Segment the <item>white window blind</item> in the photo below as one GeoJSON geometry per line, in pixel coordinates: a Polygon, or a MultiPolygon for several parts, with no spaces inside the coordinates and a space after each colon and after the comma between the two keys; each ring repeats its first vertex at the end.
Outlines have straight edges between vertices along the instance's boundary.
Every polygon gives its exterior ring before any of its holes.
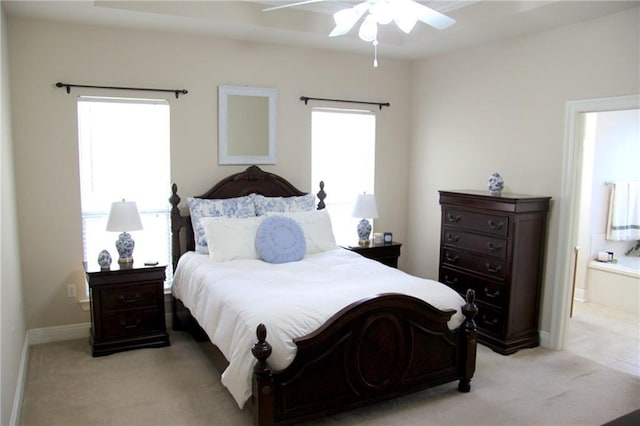
{"type": "MultiPolygon", "coordinates": [[[[168,101],[162,100],[78,97],[79,152],[82,220],[83,225],[84,260],[90,264],[96,262],[99,252],[104,249],[108,250],[116,265],[118,254],[114,245],[119,233],[106,231],[106,225],[111,203],[123,199],[136,202],[143,225],[144,230],[131,232],[135,245],[133,256],[137,264],[149,260],[156,260],[162,264],[171,265],[170,224],[170,205],[168,201],[170,190],[170,113],[168,101]]],[[[167,274],[170,283],[171,271],[168,267],[167,274]]]]}
{"type": "Polygon", "coordinates": [[[338,245],[357,245],[358,239],[356,231],[357,224],[362,218],[351,217],[354,203],[359,193],[374,193],[375,161],[375,139],[376,117],[371,111],[339,109],[313,108],[312,113],[312,181],[315,188],[319,181],[324,181],[327,194],[326,205],[331,218],[333,230],[338,245]]]}

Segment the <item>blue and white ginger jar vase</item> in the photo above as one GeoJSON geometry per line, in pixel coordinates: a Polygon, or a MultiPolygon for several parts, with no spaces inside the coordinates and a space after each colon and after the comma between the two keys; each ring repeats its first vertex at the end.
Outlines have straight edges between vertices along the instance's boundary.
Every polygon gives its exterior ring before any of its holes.
{"type": "Polygon", "coordinates": [[[488,188],[491,195],[501,195],[504,188],[504,183],[503,179],[499,173],[495,172],[489,177],[488,182],[488,188]]]}
{"type": "Polygon", "coordinates": [[[112,258],[110,254],[107,250],[103,250],[99,253],[98,258],[98,263],[102,270],[103,269],[110,269],[110,266],[112,262],[112,258]]]}

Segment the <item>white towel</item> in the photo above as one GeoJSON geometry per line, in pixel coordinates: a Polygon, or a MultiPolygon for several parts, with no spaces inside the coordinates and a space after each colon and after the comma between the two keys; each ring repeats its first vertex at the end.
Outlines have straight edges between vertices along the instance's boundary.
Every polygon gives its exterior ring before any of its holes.
{"type": "Polygon", "coordinates": [[[607,222],[606,239],[613,241],[631,241],[640,240],[640,182],[617,182],[612,185],[607,222]]]}

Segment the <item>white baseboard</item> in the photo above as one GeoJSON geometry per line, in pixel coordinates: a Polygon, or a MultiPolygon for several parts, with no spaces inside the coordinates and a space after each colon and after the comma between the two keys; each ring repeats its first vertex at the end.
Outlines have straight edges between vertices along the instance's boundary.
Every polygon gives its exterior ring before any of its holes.
{"type": "Polygon", "coordinates": [[[29,345],[33,345],[60,341],[84,338],[88,338],[91,325],[90,323],[83,323],[79,324],[75,324],[42,328],[32,329],[28,330],[27,334],[27,338],[29,345]]]}
{"type": "Polygon", "coordinates": [[[548,348],[552,348],[551,344],[550,333],[546,331],[540,331],[539,333],[540,341],[540,345],[543,347],[548,348]]]}
{"type": "Polygon", "coordinates": [[[27,367],[29,355],[29,341],[28,334],[24,340],[17,379],[16,387],[9,424],[11,426],[16,426],[20,424],[22,409],[22,404],[24,393],[25,384],[26,384],[27,367]]]}

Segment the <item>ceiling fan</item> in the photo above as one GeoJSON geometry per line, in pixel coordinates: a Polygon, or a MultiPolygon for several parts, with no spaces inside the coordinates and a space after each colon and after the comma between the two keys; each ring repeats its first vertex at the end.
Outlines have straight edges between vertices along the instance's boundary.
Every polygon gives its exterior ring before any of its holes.
{"type": "MultiPolygon", "coordinates": [[[[447,28],[454,24],[455,20],[413,0],[366,0],[334,13],[333,17],[336,25],[329,37],[341,36],[346,34],[365,16],[360,25],[358,35],[364,41],[373,43],[375,49],[374,66],[377,68],[378,24],[384,25],[394,22],[400,30],[408,34],[415,26],[418,20],[439,30],[447,28]]],[[[328,0],[306,0],[263,9],[263,11],[270,11],[320,2],[328,0]]]]}

